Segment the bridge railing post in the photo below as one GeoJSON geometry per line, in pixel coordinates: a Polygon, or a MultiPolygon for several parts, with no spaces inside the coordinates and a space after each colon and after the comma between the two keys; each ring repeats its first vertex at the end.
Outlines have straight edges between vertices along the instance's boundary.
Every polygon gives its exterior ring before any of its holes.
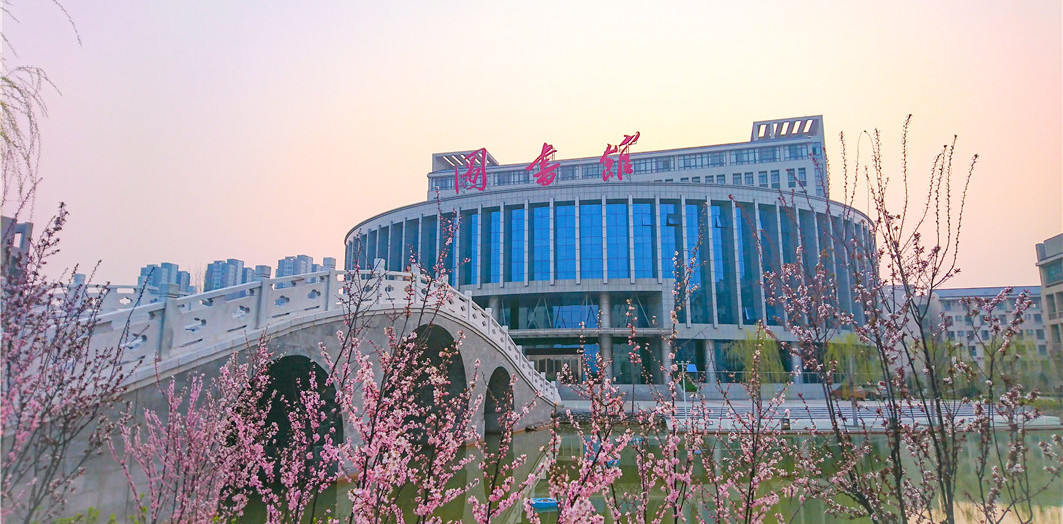
{"type": "Polygon", "coordinates": [[[324,305],[323,310],[328,312],[332,309],[335,302],[335,298],[333,295],[334,282],[338,279],[339,271],[337,270],[330,270],[325,279],[325,290],[323,294],[324,305]]]}
{"type": "Polygon", "coordinates": [[[177,304],[178,292],[178,285],[170,283],[166,285],[164,307],[160,324],[160,331],[157,357],[161,360],[168,358],[173,348],[175,333],[175,328],[179,323],[179,317],[180,312],[177,304]]]}
{"type": "Polygon", "coordinates": [[[260,282],[257,291],[257,302],[255,318],[255,328],[260,329],[264,327],[264,317],[266,313],[267,303],[267,291],[271,288],[270,283],[271,279],[265,279],[260,282]]]}

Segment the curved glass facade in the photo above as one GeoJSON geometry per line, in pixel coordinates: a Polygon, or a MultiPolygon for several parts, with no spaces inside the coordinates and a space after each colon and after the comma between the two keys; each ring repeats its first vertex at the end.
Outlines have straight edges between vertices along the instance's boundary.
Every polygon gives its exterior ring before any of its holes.
{"type": "MultiPolygon", "coordinates": [[[[670,359],[694,364],[706,376],[728,380],[727,364],[720,359],[728,342],[745,338],[754,324],[766,324],[785,340],[783,309],[765,295],[766,274],[797,262],[810,269],[821,263],[837,279],[837,303],[860,319],[862,315],[849,288],[846,242],[870,243],[864,215],[827,199],[819,117],[806,117],[782,126],[778,121],[755,123],[753,141],[766,140],[755,147],[740,144],[632,154],[636,172],[620,181],[602,182],[598,159],[559,160],[559,180],[545,188],[530,182],[523,166],[488,165],[488,189],[438,193],[438,200],[403,207],[361,222],[346,236],[347,269],[379,267],[402,272],[412,263],[446,275],[450,283],[491,311],[542,370],[553,374],[561,365],[598,353],[612,363],[611,372],[622,382],[660,381],[661,375],[631,362],[667,364],[670,359]],[[630,359],[629,325],[637,330],[640,359],[630,359]]],[[[433,192],[453,182],[455,154],[436,154],[428,182],[433,192]]],[[[784,368],[801,369],[801,362],[785,358],[784,368]]]]}

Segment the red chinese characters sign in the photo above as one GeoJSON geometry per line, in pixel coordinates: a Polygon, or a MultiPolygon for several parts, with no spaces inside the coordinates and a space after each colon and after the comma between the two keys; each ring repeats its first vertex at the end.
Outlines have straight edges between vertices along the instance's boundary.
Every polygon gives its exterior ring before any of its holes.
{"type": "Polygon", "coordinates": [[[552,161],[554,153],[556,153],[556,149],[548,143],[544,143],[540,155],[524,170],[530,170],[537,169],[534,173],[537,183],[543,186],[549,185],[555,180],[558,164],[552,161]]]}
{"type": "Polygon", "coordinates": [[[616,170],[617,179],[622,181],[625,174],[630,175],[633,171],[629,156],[629,148],[636,143],[641,133],[637,132],[633,135],[625,135],[623,140],[617,147],[608,143],[599,162],[603,165],[602,175],[603,181],[607,181],[612,177],[613,173],[614,159],[610,156],[619,152],[619,160],[616,170]]]}
{"type": "MultiPolygon", "coordinates": [[[[640,133],[636,131],[633,135],[626,135],[617,146],[608,143],[600,160],[603,181],[609,181],[615,173],[618,180],[623,180],[624,176],[633,173],[629,150],[638,141],[640,133]]],[[[472,189],[485,190],[488,176],[486,172],[487,160],[487,151],[485,147],[465,155],[464,173],[460,167],[455,165],[455,192],[460,193],[462,189],[472,189]]],[[[554,154],[558,151],[550,143],[544,143],[540,153],[532,163],[524,169],[532,172],[536,182],[542,186],[551,185],[556,179],[559,163],[553,161],[554,154]]]]}
{"type": "Polygon", "coordinates": [[[459,193],[461,188],[475,188],[484,191],[486,187],[487,177],[486,169],[487,153],[486,148],[482,148],[465,156],[465,166],[466,170],[464,174],[459,174],[459,167],[455,165],[455,192],[459,193]]]}

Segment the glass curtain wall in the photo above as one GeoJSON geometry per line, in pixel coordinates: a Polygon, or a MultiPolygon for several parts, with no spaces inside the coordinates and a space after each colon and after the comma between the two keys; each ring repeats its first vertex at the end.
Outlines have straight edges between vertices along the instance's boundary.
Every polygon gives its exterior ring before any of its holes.
{"type": "Polygon", "coordinates": [[[691,322],[698,323],[712,323],[712,318],[710,292],[706,273],[708,266],[704,263],[708,255],[708,235],[705,227],[706,211],[706,202],[695,202],[687,201],[685,217],[686,223],[686,240],[687,248],[684,263],[690,263],[690,276],[688,284],[690,303],[691,322]]]}
{"type": "Polygon", "coordinates": [[[505,247],[505,282],[523,282],[525,278],[525,211],[523,207],[514,207],[506,210],[505,247]]]}
{"type": "Polygon", "coordinates": [[[368,269],[373,269],[373,262],[376,257],[377,240],[378,232],[377,230],[370,230],[367,235],[367,241],[366,246],[367,258],[365,266],[368,269]]]}
{"type": "Polygon", "coordinates": [[[559,280],[574,280],[576,276],[576,239],[575,208],[574,204],[568,203],[563,204],[559,203],[555,207],[555,228],[554,232],[555,242],[555,278],[559,280]]]}
{"type": "Polygon", "coordinates": [[[391,229],[389,246],[388,267],[390,271],[402,271],[405,267],[403,256],[403,223],[392,224],[391,229]]]}
{"type": "Polygon", "coordinates": [[[581,279],[603,279],[602,212],[601,204],[597,202],[588,203],[580,202],[580,273],[581,279]]]}
{"type": "Polygon", "coordinates": [[[475,212],[462,213],[460,245],[461,258],[458,262],[461,274],[461,285],[476,284],[479,271],[478,243],[479,237],[479,215],[475,212]]]}
{"type": "Polygon", "coordinates": [[[629,256],[628,212],[626,203],[609,203],[606,208],[607,261],[608,278],[630,278],[629,256]]]}
{"type": "Polygon", "coordinates": [[[383,259],[385,265],[389,263],[388,256],[388,242],[390,231],[390,227],[381,227],[378,232],[377,239],[376,258],[383,259]]]}
{"type": "Polygon", "coordinates": [[[440,223],[440,265],[439,263],[440,273],[446,273],[448,282],[451,286],[456,286],[456,274],[457,258],[455,250],[456,230],[457,225],[454,213],[448,213],[441,216],[440,223]]]}
{"type": "Polygon", "coordinates": [[[409,264],[418,262],[419,244],[419,225],[417,220],[407,220],[404,226],[404,231],[403,252],[402,254],[404,267],[409,264]]]}
{"type": "Polygon", "coordinates": [[[480,250],[482,259],[482,283],[500,283],[502,269],[500,252],[501,220],[501,211],[497,209],[483,209],[484,217],[482,233],[483,245],[480,250]]]}
{"type": "Polygon", "coordinates": [[[685,303],[685,288],[682,284],[683,279],[684,257],[682,250],[682,219],[679,201],[661,200],[659,209],[661,244],[661,273],[664,278],[674,279],[673,292],[678,301],[677,318],[678,322],[686,322],[687,310],[685,303]]]}
{"type": "MultiPolygon", "coordinates": [[[[762,281],[764,292],[768,294],[769,273],[775,274],[777,279],[781,267],[780,262],[780,249],[776,206],[762,205],[759,208],[761,233],[760,238],[761,245],[762,281]]],[[[769,325],[782,325],[780,309],[777,304],[773,304],[770,296],[765,294],[765,322],[769,325]]]]}
{"type": "Polygon", "coordinates": [[[438,234],[438,219],[435,215],[422,217],[421,222],[421,234],[420,263],[425,266],[429,272],[434,272],[437,262],[438,264],[436,249],[438,234]]]}
{"type": "Polygon", "coordinates": [[[531,208],[531,218],[529,232],[531,267],[530,280],[537,281],[550,280],[550,206],[536,206],[531,208]]]}
{"type": "Polygon", "coordinates": [[[760,287],[761,281],[758,272],[759,263],[758,259],[757,240],[755,233],[757,229],[757,217],[753,210],[752,204],[746,203],[737,203],[735,211],[737,251],[739,256],[738,269],[742,303],[742,319],[744,323],[752,324],[762,319],[762,315],[760,311],[760,287]]]}
{"type": "Polygon", "coordinates": [[[657,260],[655,236],[655,222],[652,202],[634,202],[632,214],[633,218],[634,262],[635,278],[657,278],[655,261],[657,260]]]}
{"type": "Polygon", "coordinates": [[[712,201],[713,248],[713,257],[717,312],[718,323],[733,324],[737,323],[736,306],[737,297],[734,236],[731,202],[712,201]]]}

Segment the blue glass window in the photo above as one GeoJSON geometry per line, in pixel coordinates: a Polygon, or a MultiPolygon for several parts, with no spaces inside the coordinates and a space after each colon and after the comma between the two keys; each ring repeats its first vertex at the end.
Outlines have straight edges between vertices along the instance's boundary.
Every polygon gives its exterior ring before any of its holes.
{"type": "Polygon", "coordinates": [[[845,240],[853,238],[851,222],[845,221],[844,225],[843,220],[839,217],[830,217],[833,228],[830,236],[834,247],[835,268],[837,281],[837,292],[840,305],[845,311],[852,313],[854,308],[852,303],[851,290],[849,279],[849,271],[845,240]]]}
{"type": "Polygon", "coordinates": [[[794,145],[789,145],[784,147],[784,159],[789,160],[802,160],[808,158],[808,148],[807,144],[796,144],[794,145]]]}
{"type": "Polygon", "coordinates": [[[371,270],[373,267],[373,262],[376,257],[377,239],[378,233],[375,229],[368,232],[367,238],[368,240],[366,245],[367,259],[367,263],[364,267],[371,270]]]}
{"type": "MultiPolygon", "coordinates": [[[[775,273],[778,277],[780,266],[780,247],[778,231],[778,223],[775,206],[761,205],[759,209],[761,230],[760,234],[762,271],[765,294],[768,290],[767,283],[769,279],[768,272],[775,273]]],[[[773,305],[769,296],[765,296],[765,320],[768,325],[781,325],[781,311],[777,304],[773,305]]]]}
{"type": "Polygon", "coordinates": [[[440,220],[440,260],[438,276],[446,275],[448,283],[453,286],[457,285],[456,281],[457,255],[455,251],[456,229],[457,224],[453,213],[443,214],[440,220]]]}
{"type": "Polygon", "coordinates": [[[720,323],[729,324],[737,324],[735,312],[737,295],[734,253],[734,234],[731,213],[731,202],[719,202],[713,201],[712,206],[713,248],[713,257],[717,312],[717,318],[720,323]]]}
{"type": "Polygon", "coordinates": [[[678,210],[679,206],[674,202],[662,201],[660,205],[661,243],[661,273],[664,278],[675,278],[676,269],[683,267],[683,255],[677,252],[681,244],[681,216],[678,210]]]}
{"type": "Polygon", "coordinates": [[[388,268],[392,271],[401,271],[405,268],[403,253],[403,223],[392,224],[390,228],[389,254],[388,261],[388,268]]]}
{"type": "Polygon", "coordinates": [[[576,257],[575,248],[576,244],[575,209],[574,204],[555,204],[555,278],[559,280],[571,280],[576,278],[576,257]]]}
{"type": "Polygon", "coordinates": [[[653,204],[648,202],[635,202],[633,206],[633,230],[635,259],[634,260],[635,278],[653,278],[657,277],[655,261],[657,258],[655,236],[655,225],[653,204]]]}
{"type": "Polygon", "coordinates": [[[690,296],[690,309],[691,321],[697,323],[711,323],[711,300],[705,284],[707,266],[702,262],[706,259],[704,253],[708,250],[705,224],[707,209],[704,202],[694,203],[688,201],[686,205],[686,259],[684,263],[690,263],[690,277],[687,283],[690,296]]]}
{"type": "Polygon", "coordinates": [[[421,263],[432,275],[438,263],[436,249],[438,231],[438,221],[435,215],[422,217],[421,222],[421,244],[420,259],[421,263]]]}
{"type": "Polygon", "coordinates": [[[608,266],[608,278],[626,278],[630,276],[629,261],[628,230],[628,215],[626,203],[606,203],[606,225],[608,266]]]}
{"type": "Polygon", "coordinates": [[[742,318],[744,323],[752,323],[761,319],[760,308],[760,280],[757,273],[758,264],[757,241],[755,236],[756,226],[756,217],[753,211],[752,204],[738,203],[736,209],[737,226],[736,231],[739,260],[738,264],[739,278],[742,300],[742,318]]]}
{"type": "Polygon", "coordinates": [[[524,242],[525,228],[525,210],[521,207],[507,209],[506,227],[505,262],[506,282],[523,282],[525,274],[525,246],[524,242]]]}
{"type": "Polygon", "coordinates": [[[835,270],[835,257],[831,234],[829,219],[824,213],[815,213],[815,220],[818,237],[818,250],[820,258],[819,261],[823,266],[823,268],[829,278],[837,285],[835,270]]]}
{"type": "Polygon", "coordinates": [[[758,149],[759,162],[774,162],[779,160],[778,149],[775,147],[766,147],[758,149]]]}
{"type": "Polygon", "coordinates": [[[404,266],[412,262],[417,262],[419,253],[419,233],[418,222],[415,220],[408,220],[405,224],[404,228],[405,234],[403,242],[404,246],[403,250],[404,266]]]}
{"type": "Polygon", "coordinates": [[[798,261],[796,260],[798,246],[797,237],[795,233],[797,219],[793,208],[789,207],[781,207],[780,228],[781,256],[783,264],[792,264],[798,261]]]}
{"type": "Polygon", "coordinates": [[[459,262],[461,270],[461,284],[476,284],[477,280],[479,264],[478,249],[478,214],[475,212],[463,213],[461,223],[461,236],[460,241],[461,259],[459,262]]]}
{"type": "MultiPolygon", "coordinates": [[[[673,295],[679,300],[677,312],[678,321],[685,323],[686,319],[685,294],[685,290],[682,286],[682,276],[685,265],[682,241],[682,217],[679,204],[675,201],[661,201],[659,210],[661,243],[661,271],[662,277],[675,279],[673,286],[673,295]]],[[[666,316],[670,312],[663,312],[666,316]]]]}
{"type": "Polygon", "coordinates": [[[550,280],[550,208],[546,206],[531,207],[531,217],[529,233],[529,239],[531,250],[531,281],[550,280]]]}
{"type": "Polygon", "coordinates": [[[360,239],[358,247],[358,265],[359,269],[364,269],[368,268],[368,236],[363,234],[359,237],[360,239]]]}
{"type": "Polygon", "coordinates": [[[802,244],[802,249],[804,269],[805,273],[811,276],[816,272],[815,268],[818,263],[819,249],[816,234],[816,226],[812,212],[805,210],[798,210],[800,239],[802,244]]]}
{"type": "Polygon", "coordinates": [[[598,327],[599,308],[596,298],[590,295],[559,295],[526,295],[502,298],[502,316],[505,324],[512,329],[594,329],[598,327]]]}
{"type": "Polygon", "coordinates": [[[485,241],[481,249],[483,264],[482,283],[500,283],[501,272],[500,241],[501,212],[497,209],[484,210],[485,218],[483,228],[482,237],[485,241]]]}
{"type": "Polygon", "coordinates": [[[599,279],[603,278],[602,214],[601,203],[580,203],[580,276],[584,279],[599,279]]]}
{"type": "Polygon", "coordinates": [[[384,264],[386,265],[388,261],[388,242],[390,229],[387,227],[383,227],[379,229],[377,237],[377,252],[376,258],[384,260],[384,264]]]}
{"type": "Polygon", "coordinates": [[[732,165],[749,164],[757,162],[756,149],[739,149],[730,151],[730,160],[732,165]]]}

